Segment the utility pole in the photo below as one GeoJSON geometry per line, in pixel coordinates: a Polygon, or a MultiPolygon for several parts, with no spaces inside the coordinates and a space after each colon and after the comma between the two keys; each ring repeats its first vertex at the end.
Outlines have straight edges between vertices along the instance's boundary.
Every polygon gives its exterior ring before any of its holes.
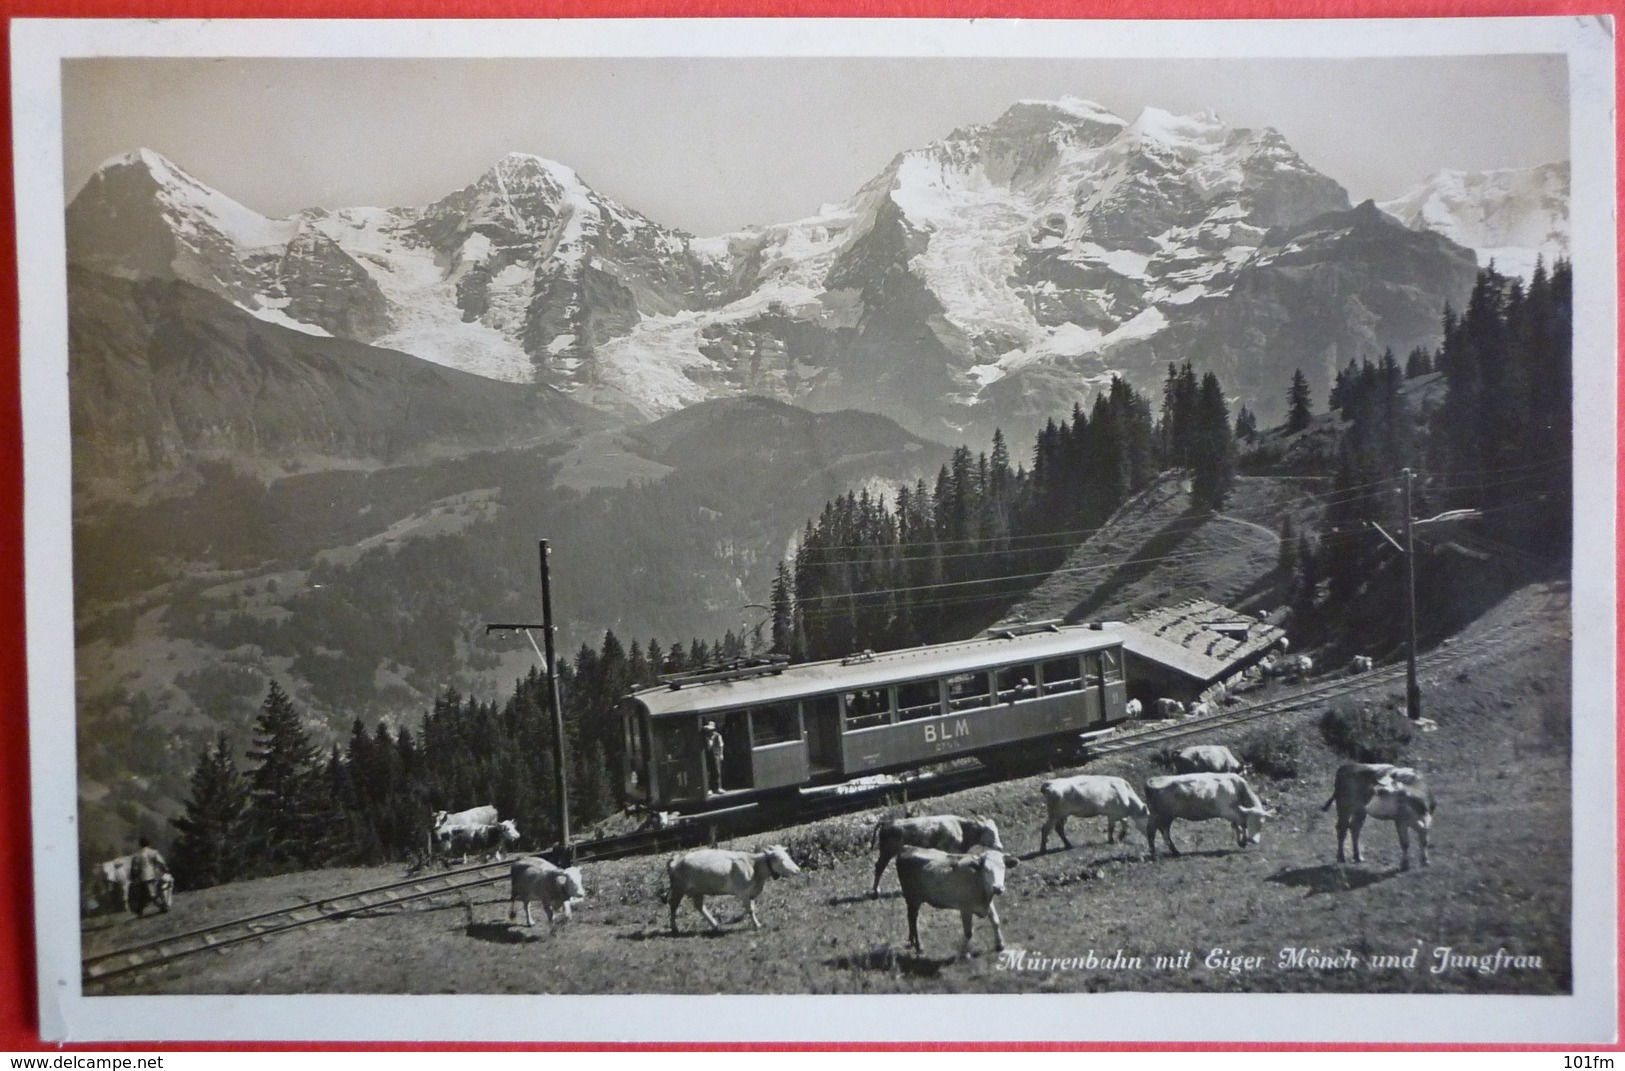
{"type": "Polygon", "coordinates": [[[1368,522],[1406,558],[1407,672],[1407,716],[1414,721],[1422,719],[1420,691],[1417,674],[1417,617],[1416,606],[1414,529],[1420,526],[1478,518],[1482,515],[1477,509],[1459,509],[1445,512],[1430,518],[1418,520],[1413,515],[1413,469],[1402,469],[1404,517],[1403,545],[1375,522],[1368,522]]]}
{"type": "Polygon", "coordinates": [[[1407,715],[1413,722],[1421,719],[1421,703],[1417,672],[1417,637],[1415,575],[1415,559],[1413,529],[1412,487],[1413,471],[1408,467],[1402,470],[1404,485],[1405,553],[1407,569],[1407,615],[1408,637],[1407,674],[1407,715]]]}
{"type": "Polygon", "coordinates": [[[545,539],[539,541],[539,559],[543,604],[543,624],[487,624],[486,631],[512,630],[523,631],[543,663],[548,687],[548,704],[552,722],[555,753],[554,787],[557,803],[557,821],[560,834],[560,844],[567,865],[571,851],[566,748],[555,656],[555,628],[552,611],[549,563],[549,541],[545,539]],[[531,630],[539,628],[544,632],[545,652],[538,649],[531,630]]]}

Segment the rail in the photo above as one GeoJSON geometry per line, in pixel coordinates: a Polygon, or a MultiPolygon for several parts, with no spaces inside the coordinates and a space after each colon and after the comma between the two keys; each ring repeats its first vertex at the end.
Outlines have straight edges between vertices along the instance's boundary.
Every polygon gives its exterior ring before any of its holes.
{"type": "MultiPolygon", "coordinates": [[[[512,861],[499,861],[423,875],[120,948],[82,959],[82,982],[87,986],[136,970],[163,965],[183,957],[289,931],[320,922],[454,894],[502,881],[509,876],[512,861]]],[[[1258,703],[1225,709],[1200,717],[1146,724],[1088,743],[1088,756],[1094,758],[1138,749],[1299,709],[1404,678],[1406,666],[1400,663],[1306,687],[1258,703]]],[[[792,811],[757,804],[730,816],[732,835],[751,835],[790,818],[801,823],[874,807],[878,796],[895,795],[899,788],[913,798],[928,798],[1002,779],[1006,776],[991,768],[967,768],[849,795],[837,794],[801,798],[792,811]]],[[[672,850],[715,839],[722,816],[704,816],[664,829],[649,829],[576,843],[571,856],[574,863],[600,861],[672,850]]],[[[1417,667],[1429,670],[1493,650],[1518,638],[1511,625],[1500,625],[1420,656],[1417,667]]],[[[560,863],[558,850],[540,853],[560,863]]]]}

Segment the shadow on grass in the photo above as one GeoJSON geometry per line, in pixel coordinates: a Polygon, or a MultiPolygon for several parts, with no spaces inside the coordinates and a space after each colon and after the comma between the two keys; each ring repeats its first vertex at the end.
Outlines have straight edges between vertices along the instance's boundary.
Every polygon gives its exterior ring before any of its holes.
{"type": "Polygon", "coordinates": [[[887,892],[883,892],[877,897],[871,896],[868,892],[843,896],[831,896],[827,902],[830,906],[841,906],[859,903],[876,902],[900,898],[902,893],[899,889],[887,892]]]}
{"type": "Polygon", "coordinates": [[[824,961],[826,966],[836,969],[847,970],[877,971],[889,974],[901,974],[914,977],[933,978],[938,977],[943,969],[957,961],[957,957],[936,958],[904,952],[898,952],[886,944],[866,951],[843,955],[824,961]]]}
{"type": "Polygon", "coordinates": [[[530,943],[542,940],[546,933],[530,933],[509,923],[471,923],[466,928],[467,936],[488,943],[510,945],[530,943]]]}
{"type": "Polygon", "coordinates": [[[702,923],[701,928],[693,929],[681,929],[673,934],[668,927],[660,927],[638,930],[633,932],[617,934],[617,939],[641,942],[644,941],[668,939],[717,938],[727,937],[731,931],[726,924],[723,929],[713,930],[702,923]]]}
{"type": "Polygon", "coordinates": [[[1394,870],[1376,872],[1351,868],[1344,864],[1331,863],[1318,866],[1279,871],[1265,880],[1295,888],[1301,887],[1308,889],[1306,896],[1347,892],[1368,886],[1392,877],[1400,871],[1394,870]]]}

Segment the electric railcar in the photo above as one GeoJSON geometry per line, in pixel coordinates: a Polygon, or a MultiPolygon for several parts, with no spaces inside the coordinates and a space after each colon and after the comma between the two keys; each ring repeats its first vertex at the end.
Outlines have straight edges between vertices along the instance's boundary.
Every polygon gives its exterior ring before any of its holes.
{"type": "Polygon", "coordinates": [[[1075,739],[1078,734],[1111,726],[1127,717],[1121,633],[1112,623],[999,632],[991,637],[798,665],[781,663],[672,678],[625,698],[622,708],[628,799],[651,810],[687,812],[728,806],[760,797],[1024,745],[1075,739]],[[708,791],[704,725],[713,721],[725,742],[720,791],[708,791]]]}

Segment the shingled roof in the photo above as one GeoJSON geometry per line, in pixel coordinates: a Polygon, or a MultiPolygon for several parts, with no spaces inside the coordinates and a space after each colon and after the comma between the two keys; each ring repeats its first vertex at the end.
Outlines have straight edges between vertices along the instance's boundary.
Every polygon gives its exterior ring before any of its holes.
{"type": "Polygon", "coordinates": [[[1194,599],[1148,611],[1129,619],[1122,633],[1124,650],[1207,684],[1226,678],[1263,654],[1284,635],[1283,629],[1207,600],[1194,599]]]}

